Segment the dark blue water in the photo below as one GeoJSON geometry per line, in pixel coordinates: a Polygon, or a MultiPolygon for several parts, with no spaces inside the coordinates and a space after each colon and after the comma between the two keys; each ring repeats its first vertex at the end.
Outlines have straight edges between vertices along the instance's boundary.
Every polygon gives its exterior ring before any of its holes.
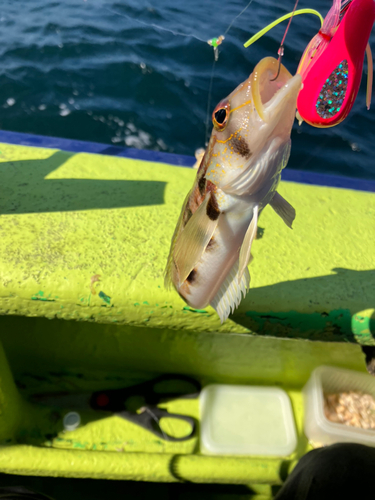
{"type": "MultiPolygon", "coordinates": [[[[191,0],[184,2],[173,0],[146,1],[142,0],[119,1],[105,0],[0,0],[0,125],[2,129],[85,140],[193,155],[195,149],[204,145],[207,101],[214,51],[203,41],[223,33],[233,19],[246,6],[247,0],[191,0]],[[194,36],[175,35],[170,30],[194,36]]],[[[349,118],[342,124],[332,129],[323,130],[296,123],[292,135],[292,154],[289,166],[293,168],[375,179],[375,163],[373,159],[375,106],[368,112],[365,106],[365,76],[359,95],[349,118]]],[[[276,55],[286,24],[279,26],[247,50],[242,44],[253,34],[277,17],[293,9],[294,1],[255,0],[249,9],[236,21],[226,37],[215,71],[211,108],[247,77],[256,63],[265,56],[276,55]]],[[[300,16],[294,19],[286,40],[284,63],[291,73],[295,71],[304,48],[319,28],[319,20],[312,16],[300,16]]],[[[312,6],[325,15],[331,5],[331,0],[300,0],[299,8],[312,6]]],[[[375,35],[369,41],[375,49],[375,35]]]]}

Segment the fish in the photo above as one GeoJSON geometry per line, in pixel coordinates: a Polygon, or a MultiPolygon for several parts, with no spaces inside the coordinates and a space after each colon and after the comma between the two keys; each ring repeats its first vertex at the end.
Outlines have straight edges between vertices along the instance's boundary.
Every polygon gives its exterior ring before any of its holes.
{"type": "Polygon", "coordinates": [[[297,118],[300,122],[304,121],[315,127],[322,128],[332,127],[339,124],[347,117],[351,110],[358,93],[361,81],[365,52],[367,56],[368,68],[367,91],[366,103],[369,110],[371,101],[373,66],[371,49],[368,42],[375,19],[375,0],[333,0],[333,5],[324,20],[322,28],[310,41],[301,58],[297,71],[302,77],[303,87],[297,99],[297,118]]]}
{"type": "Polygon", "coordinates": [[[223,323],[239,304],[249,289],[250,275],[247,267],[251,259],[251,247],[257,231],[258,217],[268,203],[290,228],[295,217],[295,210],[277,191],[282,169],[286,166],[290,153],[291,144],[290,135],[295,116],[297,95],[301,87],[301,78],[299,74],[292,76],[282,64],[278,78],[273,80],[279,68],[278,60],[267,56],[257,64],[249,78],[242,83],[225,99],[221,100],[214,110],[212,116],[213,126],[212,133],[192,188],[185,199],[173,236],[165,270],[165,286],[169,289],[172,285],[187,304],[194,309],[205,309],[209,304],[215,309],[223,323]]]}

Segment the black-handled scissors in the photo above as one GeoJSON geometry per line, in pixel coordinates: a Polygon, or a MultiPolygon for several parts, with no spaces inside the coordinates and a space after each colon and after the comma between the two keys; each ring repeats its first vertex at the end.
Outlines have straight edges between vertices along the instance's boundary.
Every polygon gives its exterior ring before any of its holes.
{"type": "Polygon", "coordinates": [[[200,384],[195,380],[187,376],[170,374],[160,376],[151,380],[126,388],[98,391],[91,393],[75,394],[63,392],[35,395],[32,399],[36,402],[75,410],[81,408],[90,408],[98,411],[109,412],[143,427],[162,439],[175,442],[188,440],[194,435],[196,427],[195,418],[179,414],[174,414],[159,408],[157,404],[179,398],[196,397],[201,388],[200,384]],[[190,426],[190,432],[182,437],[171,436],[160,427],[161,418],[171,418],[187,422],[190,426]]]}

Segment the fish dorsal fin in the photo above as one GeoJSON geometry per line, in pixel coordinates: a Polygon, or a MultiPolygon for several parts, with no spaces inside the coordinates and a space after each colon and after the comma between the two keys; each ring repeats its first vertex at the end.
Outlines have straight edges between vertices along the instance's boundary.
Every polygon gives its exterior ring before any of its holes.
{"type": "Polygon", "coordinates": [[[237,308],[242,299],[242,294],[244,298],[250,285],[250,275],[248,270],[246,267],[240,279],[238,277],[239,262],[238,259],[228,274],[217,293],[210,303],[210,304],[216,311],[219,316],[222,323],[228,318],[229,314],[237,308]]]}
{"type": "Polygon", "coordinates": [[[269,204],[280,217],[282,218],[286,225],[292,229],[292,224],[296,216],[296,212],[292,205],[291,205],[277,192],[275,192],[274,196],[269,204]]]}
{"type": "Polygon", "coordinates": [[[244,272],[248,265],[250,261],[251,253],[251,249],[252,243],[255,238],[257,230],[258,216],[258,205],[255,205],[253,209],[253,216],[250,224],[247,230],[240,250],[239,261],[238,284],[242,278],[244,272]]]}
{"type": "Polygon", "coordinates": [[[179,278],[179,286],[183,283],[199,261],[213,235],[218,223],[219,213],[214,220],[207,215],[207,209],[209,205],[212,194],[208,193],[204,200],[189,220],[185,227],[179,235],[176,242],[174,250],[174,261],[177,267],[179,278]]]}

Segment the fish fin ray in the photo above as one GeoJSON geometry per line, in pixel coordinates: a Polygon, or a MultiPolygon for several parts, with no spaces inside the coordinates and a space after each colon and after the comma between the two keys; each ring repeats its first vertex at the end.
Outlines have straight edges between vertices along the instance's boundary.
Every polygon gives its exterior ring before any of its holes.
{"type": "Polygon", "coordinates": [[[275,192],[274,196],[269,204],[278,215],[282,218],[286,225],[292,229],[292,224],[296,216],[296,212],[293,206],[288,203],[278,192],[275,192]]]}
{"type": "Polygon", "coordinates": [[[239,262],[238,283],[240,283],[242,276],[250,261],[251,255],[251,249],[252,243],[255,238],[257,230],[258,218],[258,207],[259,206],[255,205],[253,211],[253,216],[250,224],[246,232],[240,251],[239,258],[239,262]]]}
{"type": "Polygon", "coordinates": [[[216,311],[219,316],[222,323],[228,318],[229,314],[237,308],[242,299],[246,294],[249,288],[250,282],[250,273],[246,267],[240,279],[238,277],[239,261],[237,260],[233,267],[214,297],[211,301],[210,304],[216,311]]]}
{"type": "Polygon", "coordinates": [[[207,206],[211,196],[210,192],[189,220],[185,227],[177,238],[174,250],[174,261],[177,267],[179,276],[179,284],[183,283],[199,261],[215,231],[218,223],[219,217],[215,220],[211,220],[207,214],[207,206]]]}
{"type": "Polygon", "coordinates": [[[188,201],[195,187],[195,184],[187,195],[182,206],[179,218],[176,225],[171,241],[171,244],[166,266],[164,272],[164,287],[169,290],[172,286],[173,282],[172,281],[172,275],[173,259],[174,251],[178,237],[182,230],[182,224],[183,218],[186,208],[188,201]]]}

